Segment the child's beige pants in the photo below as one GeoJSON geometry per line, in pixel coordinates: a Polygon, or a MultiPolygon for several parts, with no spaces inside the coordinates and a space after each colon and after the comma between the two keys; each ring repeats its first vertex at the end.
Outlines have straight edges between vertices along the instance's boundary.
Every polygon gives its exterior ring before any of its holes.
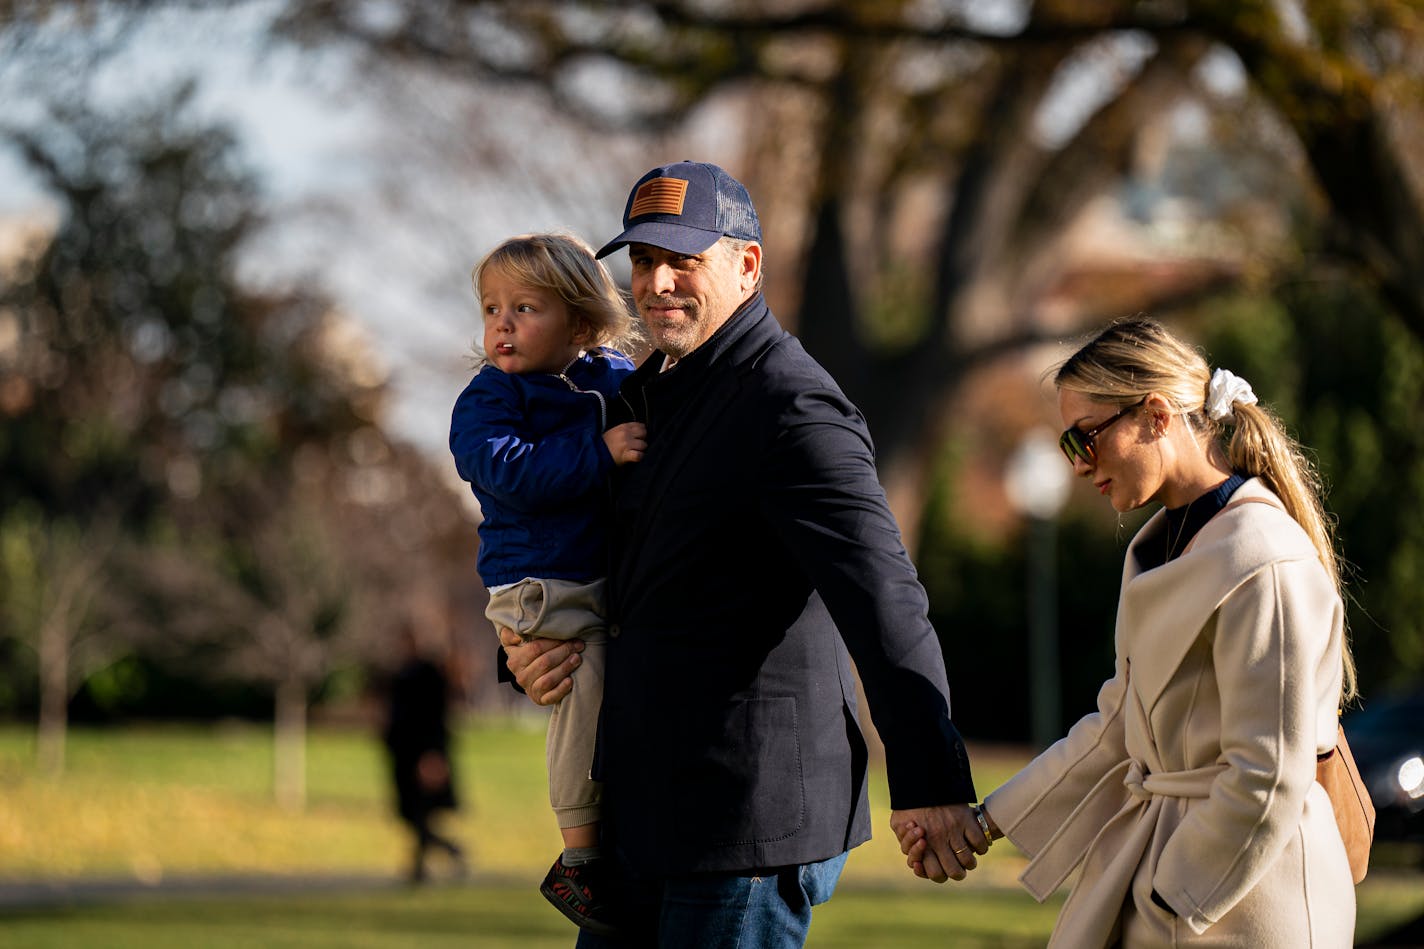
{"type": "Polygon", "coordinates": [[[590,778],[598,719],[602,702],[607,634],[603,581],[584,582],[549,579],[528,578],[491,595],[485,616],[498,628],[507,627],[523,638],[582,639],[585,643],[581,664],[572,679],[572,692],[553,708],[545,741],[550,801],[560,828],[574,827],[598,821],[602,786],[590,778]]]}

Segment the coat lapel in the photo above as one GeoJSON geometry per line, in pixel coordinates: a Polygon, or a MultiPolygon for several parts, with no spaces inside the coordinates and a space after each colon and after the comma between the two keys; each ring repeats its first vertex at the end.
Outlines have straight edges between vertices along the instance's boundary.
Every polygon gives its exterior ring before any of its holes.
{"type": "MultiPolygon", "coordinates": [[[[1136,555],[1129,549],[1115,635],[1119,652],[1129,658],[1134,691],[1147,709],[1164,689],[1203,628],[1230,593],[1264,567],[1274,562],[1316,558],[1316,551],[1305,534],[1258,479],[1250,479],[1236,491],[1230,504],[1204,525],[1186,552],[1176,559],[1152,570],[1135,571],[1136,555]],[[1237,504],[1246,499],[1259,499],[1269,503],[1237,504]]],[[[1159,511],[1133,541],[1135,548],[1164,515],[1159,511]]]]}
{"type": "MultiPolygon", "coordinates": [[[[628,564],[626,582],[630,588],[640,582],[641,575],[648,565],[642,553],[650,547],[643,542],[658,519],[663,500],[667,496],[669,488],[701,442],[700,438],[683,437],[675,440],[669,439],[672,450],[658,455],[649,466],[642,490],[644,495],[628,538],[628,552],[623,561],[628,564]]],[[[732,393],[715,387],[709,377],[703,377],[698,384],[679,394],[680,403],[676,412],[664,422],[668,427],[705,429],[725,398],[730,398],[732,393]]],[[[729,377],[728,383],[734,385],[736,381],[729,377]]]]}

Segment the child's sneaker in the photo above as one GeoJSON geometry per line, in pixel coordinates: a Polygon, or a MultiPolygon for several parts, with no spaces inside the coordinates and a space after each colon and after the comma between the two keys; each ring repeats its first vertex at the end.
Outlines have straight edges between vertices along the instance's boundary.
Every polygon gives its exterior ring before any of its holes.
{"type": "Polygon", "coordinates": [[[612,936],[619,931],[611,920],[612,912],[608,900],[608,883],[605,877],[604,860],[598,859],[575,866],[564,866],[561,854],[551,867],[540,887],[541,894],[576,925],[597,935],[612,936]]]}

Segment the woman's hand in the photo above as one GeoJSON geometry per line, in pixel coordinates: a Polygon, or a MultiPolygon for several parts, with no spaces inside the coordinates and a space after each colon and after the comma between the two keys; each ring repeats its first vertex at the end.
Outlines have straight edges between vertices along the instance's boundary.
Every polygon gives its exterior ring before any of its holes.
{"type": "Polygon", "coordinates": [[[509,628],[500,628],[499,636],[507,657],[507,666],[518,684],[535,704],[547,706],[556,704],[570,693],[572,686],[571,675],[581,662],[580,652],[585,648],[582,640],[555,640],[538,638],[525,642],[509,628]]]}
{"type": "Polygon", "coordinates": [[[923,829],[912,822],[906,825],[897,834],[902,852],[906,857],[906,865],[920,879],[929,879],[942,883],[949,877],[941,871],[936,871],[933,875],[925,868],[925,862],[928,851],[928,844],[925,838],[923,829]]]}

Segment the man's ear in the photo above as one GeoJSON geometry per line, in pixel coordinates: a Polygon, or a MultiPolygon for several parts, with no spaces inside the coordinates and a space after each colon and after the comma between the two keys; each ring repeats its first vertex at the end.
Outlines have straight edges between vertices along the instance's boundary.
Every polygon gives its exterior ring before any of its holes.
{"type": "Polygon", "coordinates": [[[762,249],[759,243],[751,242],[746,245],[742,252],[740,262],[740,280],[742,292],[748,292],[755,288],[761,276],[762,249]]]}

